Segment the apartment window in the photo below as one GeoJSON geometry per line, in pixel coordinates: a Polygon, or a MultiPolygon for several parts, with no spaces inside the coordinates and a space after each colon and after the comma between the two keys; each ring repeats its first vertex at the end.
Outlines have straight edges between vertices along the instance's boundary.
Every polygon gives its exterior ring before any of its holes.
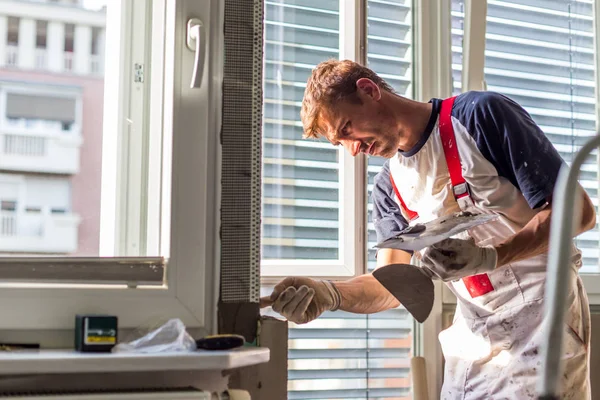
{"type": "MultiPolygon", "coordinates": [[[[320,62],[332,58],[348,58],[341,46],[352,47],[355,37],[343,15],[351,15],[358,10],[347,9],[355,2],[302,0],[292,3],[266,0],[265,5],[265,39],[264,72],[262,272],[263,276],[299,275],[320,276],[346,276],[363,272],[374,267],[374,232],[369,222],[368,229],[369,242],[360,254],[355,251],[368,232],[357,232],[367,218],[364,214],[373,208],[364,201],[372,190],[372,180],[383,164],[384,159],[372,158],[368,160],[351,158],[344,149],[334,147],[324,140],[303,140],[299,114],[306,81],[314,67],[320,62]],[[339,267],[353,258],[356,267],[343,269],[339,267]],[[368,188],[360,185],[360,176],[368,174],[368,188]],[[364,215],[355,219],[354,214],[364,215]]],[[[340,312],[326,313],[313,322],[303,325],[289,324],[289,370],[288,399],[380,398],[401,399],[410,394],[409,366],[413,340],[413,319],[402,308],[368,316],[340,312]]],[[[412,1],[375,1],[368,1],[367,65],[387,80],[399,94],[412,97],[412,62],[413,58],[412,1]]],[[[271,288],[265,287],[262,292],[267,294],[271,288]]]]}
{"type": "MultiPolygon", "coordinates": [[[[0,112],[4,117],[4,121],[0,121],[0,126],[6,125],[8,129],[24,129],[44,135],[49,135],[69,131],[77,123],[81,125],[80,101],[81,95],[80,89],[74,86],[70,87],[62,87],[60,91],[48,86],[38,84],[34,81],[17,83],[0,81],[0,95],[6,100],[2,103],[4,108],[0,112]]],[[[4,140],[13,142],[26,141],[24,137],[18,138],[14,134],[4,133],[4,140]]],[[[28,140],[32,144],[36,141],[28,140]]],[[[81,131],[76,133],[81,136],[81,131]]],[[[5,146],[4,151],[8,150],[5,146]]]]}
{"type": "Polygon", "coordinates": [[[7,21],[7,44],[16,46],[19,42],[19,29],[20,19],[17,17],[8,16],[7,21]]]}
{"type": "Polygon", "coordinates": [[[64,29],[64,51],[72,53],[74,50],[75,24],[65,24],[64,29]]]}
{"type": "Polygon", "coordinates": [[[5,200],[1,200],[0,203],[0,210],[5,211],[9,211],[13,212],[16,211],[17,206],[17,202],[15,201],[5,200]]]}
{"type": "Polygon", "coordinates": [[[35,67],[38,69],[46,69],[48,60],[46,50],[47,43],[47,39],[48,21],[43,21],[37,20],[36,23],[35,55],[35,67]]]}
{"type": "Polygon", "coordinates": [[[263,204],[262,249],[263,265],[281,265],[281,261],[294,266],[344,263],[340,251],[343,239],[343,231],[340,223],[343,212],[342,199],[346,197],[340,179],[341,151],[328,143],[303,140],[299,114],[305,83],[314,65],[321,61],[339,57],[339,1],[329,0],[318,5],[314,2],[304,1],[291,4],[283,1],[265,1],[265,27],[263,147],[263,204]]]}
{"type": "MultiPolygon", "coordinates": [[[[103,78],[80,73],[77,67],[85,62],[85,51],[78,51],[76,58],[64,56],[74,52],[74,25],[38,24],[38,33],[45,31],[48,36],[35,43],[47,46],[49,67],[61,71],[73,69],[78,75],[40,74],[27,68],[4,70],[0,82],[0,195],[5,195],[8,187],[18,201],[14,214],[6,217],[4,206],[0,220],[0,270],[3,302],[15,296],[39,301],[34,307],[40,314],[23,313],[23,318],[3,317],[7,329],[66,329],[72,327],[72,316],[85,311],[81,296],[95,296],[104,309],[118,315],[120,326],[134,328],[157,312],[181,318],[190,327],[213,332],[212,300],[214,255],[215,219],[216,189],[206,184],[216,171],[218,140],[209,136],[218,133],[217,121],[201,116],[219,113],[209,110],[205,93],[218,93],[211,97],[211,104],[221,104],[220,89],[215,81],[205,80],[201,89],[190,89],[187,67],[193,64],[194,52],[176,47],[176,33],[185,29],[185,15],[193,14],[202,19],[207,32],[214,32],[220,4],[183,0],[175,2],[163,0],[107,1],[104,9],[88,9],[85,4],[75,4],[82,25],[91,26],[106,21],[89,40],[96,40],[96,51],[104,34],[112,45],[107,48],[109,61],[103,78]],[[68,262],[93,273],[72,287],[70,279],[62,274],[50,279],[35,272],[48,267],[48,257],[54,262],[68,262]],[[15,256],[36,264],[27,282],[14,283],[4,268],[15,256]],[[107,278],[105,272],[121,264],[120,277],[107,278]],[[179,135],[192,125],[196,135],[179,135]],[[206,236],[206,248],[196,246],[198,239],[206,236]],[[171,183],[171,175],[176,175],[184,184],[171,183]],[[132,73],[140,65],[144,74],[132,73]]],[[[207,57],[207,69],[217,69],[217,57],[207,57]]],[[[22,14],[39,5],[23,4],[22,14]]],[[[224,50],[216,44],[210,48],[218,55],[224,50]]],[[[81,48],[94,47],[81,41],[81,48]]]]}
{"type": "Polygon", "coordinates": [[[47,45],[47,34],[48,22],[46,21],[42,21],[38,20],[37,22],[36,20],[36,48],[41,49],[45,49],[47,45]]]}
{"type": "Polygon", "coordinates": [[[102,28],[97,27],[93,27],[92,29],[91,46],[91,53],[92,55],[96,55],[100,54],[100,46],[104,44],[100,42],[100,37],[102,33],[102,28]]]}
{"type": "Polygon", "coordinates": [[[14,200],[0,200],[0,238],[4,238],[9,237],[15,234],[17,229],[17,226],[15,218],[15,213],[17,209],[17,202],[14,200]]]}

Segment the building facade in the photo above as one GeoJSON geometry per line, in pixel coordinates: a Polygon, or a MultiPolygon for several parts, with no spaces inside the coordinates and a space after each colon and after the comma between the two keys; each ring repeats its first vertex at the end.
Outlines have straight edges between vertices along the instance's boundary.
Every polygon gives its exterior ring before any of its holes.
{"type": "Polygon", "coordinates": [[[84,0],[41,1],[0,0],[0,254],[43,254],[97,255],[99,243],[102,127],[103,117],[103,76],[106,9],[88,9],[84,0]]]}

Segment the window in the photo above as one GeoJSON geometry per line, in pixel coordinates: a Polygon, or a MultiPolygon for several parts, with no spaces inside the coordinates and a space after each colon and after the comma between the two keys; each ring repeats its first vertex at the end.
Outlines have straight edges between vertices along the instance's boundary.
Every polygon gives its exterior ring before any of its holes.
{"type": "Polygon", "coordinates": [[[10,201],[2,200],[0,203],[0,209],[3,211],[13,211],[13,213],[16,209],[16,201],[10,201]]]}
{"type": "Polygon", "coordinates": [[[329,143],[302,139],[302,128],[299,117],[305,83],[313,67],[321,61],[339,57],[339,0],[329,0],[318,4],[309,0],[291,3],[280,0],[265,1],[264,100],[263,137],[263,210],[262,243],[263,275],[284,275],[289,271],[273,271],[271,267],[277,265],[293,265],[296,272],[303,265],[315,272],[324,265],[334,266],[343,263],[341,249],[344,236],[340,221],[344,211],[342,199],[346,197],[340,180],[341,156],[340,149],[332,147],[329,143]]]}
{"type": "MultiPolygon", "coordinates": [[[[487,89],[505,94],[523,106],[550,139],[568,164],[583,144],[596,134],[596,97],[593,1],[567,1],[559,2],[535,0],[517,0],[505,1],[489,0],[487,10],[487,28],[485,46],[485,66],[484,75],[487,89]]],[[[462,1],[454,0],[452,4],[452,27],[454,94],[466,89],[461,84],[464,5],[462,1]]],[[[599,232],[596,228],[577,237],[576,244],[583,252],[583,273],[600,272],[599,243],[599,232]]],[[[598,208],[598,156],[596,151],[581,170],[580,182],[598,208]]]]}
{"type": "Polygon", "coordinates": [[[298,326],[290,326],[288,347],[288,400],[349,398],[356,399],[376,399],[383,398],[393,400],[409,398],[411,390],[410,373],[410,360],[412,356],[413,330],[413,319],[404,309],[397,309],[366,316],[341,312],[325,313],[318,319],[307,324],[298,326]]]}
{"type": "Polygon", "coordinates": [[[20,19],[17,17],[12,17],[10,15],[7,19],[7,36],[6,40],[9,45],[18,45],[19,41],[19,27],[20,19]]]}
{"type": "Polygon", "coordinates": [[[36,48],[38,48],[45,49],[47,45],[47,32],[48,22],[46,21],[42,21],[38,20],[37,22],[36,20],[36,48]]]}
{"type": "Polygon", "coordinates": [[[8,17],[6,21],[7,28],[6,37],[6,54],[4,55],[4,59],[0,63],[5,64],[10,67],[18,65],[18,49],[17,51],[19,40],[19,24],[20,20],[16,17],[8,17]]]}
{"type": "Polygon", "coordinates": [[[74,43],[75,25],[73,24],[65,24],[64,27],[65,36],[64,37],[64,51],[67,52],[73,52],[74,50],[74,43]]]}
{"type": "Polygon", "coordinates": [[[17,228],[15,219],[14,214],[16,210],[17,206],[17,202],[14,200],[0,200],[0,238],[13,235],[17,228]]]}
{"type": "MultiPolygon", "coordinates": [[[[18,46],[0,46],[0,56],[15,63],[0,63],[0,191],[2,206],[0,213],[0,274],[3,302],[17,297],[27,299],[12,310],[3,311],[2,318],[10,329],[72,329],[72,315],[83,312],[116,313],[121,327],[135,327],[157,313],[181,318],[187,326],[213,331],[212,298],[215,237],[217,188],[209,187],[209,177],[216,172],[218,141],[208,137],[218,131],[217,120],[204,116],[220,113],[209,108],[221,102],[217,83],[207,79],[201,89],[188,88],[195,53],[180,45],[176,31],[185,30],[184,16],[193,14],[202,19],[208,32],[216,31],[220,5],[186,0],[96,1],[90,9],[87,2],[64,3],[64,7],[51,7],[42,3],[29,3],[13,11],[0,7],[0,25],[9,27],[7,41],[18,46]],[[16,259],[36,264],[28,278],[14,281],[5,267],[16,259]],[[70,264],[80,273],[52,272],[47,259],[52,256],[52,264],[70,264]],[[46,64],[36,63],[36,46],[44,44],[46,64]],[[201,237],[207,237],[202,247],[188,242],[201,237]],[[196,135],[180,135],[192,126],[196,135]],[[170,180],[174,174],[184,184],[170,180]]],[[[208,68],[219,68],[218,57],[206,57],[208,68]]],[[[221,54],[221,44],[213,44],[210,51],[221,54]]]]}
{"type": "MultiPolygon", "coordinates": [[[[320,1],[305,0],[290,2],[265,0],[265,17],[263,164],[263,231],[262,276],[298,275],[321,276],[344,276],[364,273],[368,254],[368,270],[374,268],[374,232],[369,222],[367,247],[357,232],[351,246],[343,244],[351,238],[349,231],[363,228],[372,207],[365,201],[371,190],[373,178],[385,160],[377,158],[363,158],[351,159],[344,149],[335,147],[323,140],[303,140],[299,114],[306,81],[315,65],[330,58],[351,58],[356,55],[344,55],[345,49],[352,46],[357,34],[348,18],[359,10],[347,9],[352,2],[334,0],[320,1]],[[349,271],[339,268],[340,260],[353,258],[352,252],[358,245],[363,249],[362,257],[354,255],[358,268],[349,271]],[[368,181],[368,188],[361,184],[361,179],[348,179],[343,175],[351,170],[368,181]],[[362,215],[352,223],[348,222],[348,215],[354,213],[362,215]]],[[[382,398],[391,399],[408,398],[410,391],[409,362],[413,349],[413,320],[405,310],[398,309],[367,316],[342,312],[326,313],[316,320],[305,325],[290,324],[289,336],[288,399],[382,398]]],[[[413,55],[412,8],[410,0],[384,1],[368,1],[368,32],[366,37],[368,48],[367,65],[387,80],[399,94],[412,97],[412,65],[413,55]]],[[[271,288],[263,287],[263,294],[269,293],[271,288]]]]}
{"type": "Polygon", "coordinates": [[[46,51],[47,41],[47,31],[48,23],[47,21],[37,20],[36,23],[36,28],[35,51],[35,67],[39,69],[45,69],[47,65],[46,51]]]}

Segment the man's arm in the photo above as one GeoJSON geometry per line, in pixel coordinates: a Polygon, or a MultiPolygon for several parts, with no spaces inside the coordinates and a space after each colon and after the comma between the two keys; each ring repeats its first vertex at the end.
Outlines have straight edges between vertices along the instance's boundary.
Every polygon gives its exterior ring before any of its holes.
{"type": "MultiPolygon", "coordinates": [[[[484,157],[493,164],[499,175],[509,180],[523,195],[532,210],[545,206],[518,233],[507,239],[496,248],[499,266],[536,256],[547,251],[550,231],[550,219],[552,211],[551,199],[559,172],[564,163],[558,152],[549,139],[524,108],[508,97],[494,92],[473,92],[460,97],[462,104],[454,114],[464,123],[484,157]]],[[[582,233],[595,225],[595,210],[584,190],[579,186],[584,200],[580,202],[582,209],[582,217],[576,234],[582,233]]]]}
{"type": "MultiPolygon", "coordinates": [[[[302,277],[288,277],[276,285],[271,295],[260,299],[260,307],[272,306],[274,311],[278,312],[289,320],[296,323],[306,323],[312,321],[326,311],[334,309],[339,309],[350,312],[363,314],[374,313],[397,307],[399,303],[370,273],[346,281],[336,282],[334,287],[326,281],[302,277]]],[[[385,250],[378,258],[378,266],[388,265],[384,263],[409,263],[411,255],[400,250],[385,250]]]]}
{"type": "MultiPolygon", "coordinates": [[[[548,138],[527,112],[517,103],[505,96],[491,92],[470,92],[458,98],[452,115],[462,122],[475,141],[479,150],[495,168],[499,176],[503,177],[513,184],[523,195],[531,209],[539,210],[533,218],[518,232],[493,248],[487,246],[480,248],[467,241],[455,239],[448,239],[430,247],[423,252],[422,265],[431,269],[437,276],[446,281],[458,279],[462,277],[487,272],[496,267],[526,259],[547,252],[550,232],[550,222],[552,211],[551,199],[560,170],[565,163],[548,138]]],[[[582,207],[582,215],[576,234],[589,230],[595,225],[595,210],[590,200],[581,187],[578,187],[583,199],[578,206],[582,207]]]]}
{"type": "MultiPolygon", "coordinates": [[[[496,249],[498,256],[498,267],[536,256],[544,253],[548,251],[552,210],[552,204],[550,201],[547,207],[536,214],[520,231],[497,246],[496,249]]],[[[583,195],[583,199],[581,220],[574,235],[578,235],[593,228],[596,223],[596,213],[591,199],[580,186],[580,191],[583,195]]]]}
{"type": "MultiPolygon", "coordinates": [[[[341,310],[356,313],[367,314],[374,313],[398,307],[400,304],[398,300],[382,286],[372,274],[367,274],[348,280],[334,283],[341,295],[341,310]]],[[[377,267],[393,264],[409,264],[411,259],[411,255],[405,251],[390,249],[382,249],[378,251],[377,260],[377,267]]]]}
{"type": "MultiPolygon", "coordinates": [[[[289,320],[298,323],[306,323],[316,318],[325,311],[337,308],[348,312],[359,313],[375,313],[400,306],[397,299],[386,290],[372,274],[366,274],[344,281],[336,281],[333,286],[327,281],[313,279],[302,277],[287,278],[276,285],[271,295],[261,298],[261,307],[270,306],[289,320]]],[[[372,218],[377,236],[377,241],[381,242],[396,235],[409,225],[406,221],[393,198],[388,162],[374,178],[374,187],[372,193],[373,207],[372,218]]],[[[378,251],[377,262],[377,267],[392,264],[410,264],[411,254],[400,250],[382,249],[378,251]]]]}

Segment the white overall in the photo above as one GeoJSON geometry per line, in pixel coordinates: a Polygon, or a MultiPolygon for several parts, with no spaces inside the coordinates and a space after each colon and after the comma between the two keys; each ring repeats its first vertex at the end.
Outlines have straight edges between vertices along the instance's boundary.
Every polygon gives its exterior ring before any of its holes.
{"type": "MultiPolygon", "coordinates": [[[[457,298],[457,307],[452,327],[441,332],[439,336],[445,360],[445,376],[440,399],[537,399],[536,384],[540,374],[540,346],[542,341],[543,303],[547,258],[545,254],[522,261],[502,266],[490,273],[467,278],[447,284],[457,298]]],[[[495,168],[479,151],[475,142],[460,122],[450,115],[452,102],[444,101],[438,122],[424,146],[411,157],[398,156],[390,160],[391,177],[397,191],[396,199],[406,219],[410,220],[414,211],[418,216],[415,222],[424,222],[462,210],[478,213],[494,213],[500,217],[495,221],[470,230],[468,234],[479,245],[495,245],[522,229],[537,211],[531,209],[520,191],[506,179],[499,176],[495,168]],[[446,153],[454,146],[458,151],[455,170],[451,179],[448,166],[453,164],[446,153]],[[469,191],[456,187],[461,178],[468,184],[469,191]],[[447,132],[450,124],[452,138],[440,134],[440,130],[447,132]]],[[[564,371],[561,384],[562,399],[590,399],[589,370],[590,317],[588,301],[578,271],[581,265],[580,252],[575,248],[571,266],[571,288],[568,302],[563,349],[564,371]]]]}

